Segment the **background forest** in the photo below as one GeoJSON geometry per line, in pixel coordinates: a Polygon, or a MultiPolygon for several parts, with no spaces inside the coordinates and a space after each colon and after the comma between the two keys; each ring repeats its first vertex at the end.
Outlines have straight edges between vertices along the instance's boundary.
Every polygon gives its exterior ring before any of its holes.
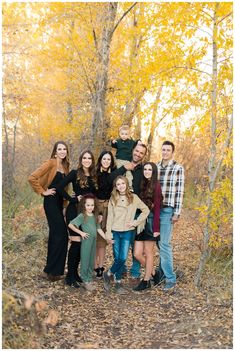
{"type": "MultiPolygon", "coordinates": [[[[46,226],[41,221],[41,199],[33,193],[27,182],[28,175],[49,157],[55,140],[63,140],[69,144],[72,167],[76,167],[79,153],[88,146],[97,156],[106,145],[106,141],[117,136],[119,126],[124,123],[132,125],[133,137],[139,137],[149,145],[148,158],[155,162],[159,161],[162,140],[172,140],[176,146],[175,159],[184,165],[186,174],[186,186],[184,207],[188,217],[196,227],[192,243],[197,252],[194,270],[191,274],[193,284],[200,289],[205,288],[209,273],[217,277],[226,293],[226,299],[231,302],[232,288],[231,276],[232,272],[232,65],[233,32],[232,2],[183,2],[179,3],[135,2],[101,2],[97,3],[73,2],[16,2],[10,3],[4,2],[2,8],[3,88],[2,146],[3,216],[3,294],[6,330],[4,342],[6,348],[25,347],[24,340],[17,326],[31,316],[20,311],[19,301],[27,300],[17,277],[25,269],[24,262],[20,260],[24,252],[40,251],[41,231],[46,235],[46,226]]],[[[222,346],[231,345],[231,340],[222,346]]]]}

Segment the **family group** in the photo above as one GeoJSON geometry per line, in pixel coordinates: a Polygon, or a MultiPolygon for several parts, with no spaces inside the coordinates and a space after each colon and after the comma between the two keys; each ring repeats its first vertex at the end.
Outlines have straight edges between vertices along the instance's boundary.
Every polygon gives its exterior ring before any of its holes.
{"type": "Polygon", "coordinates": [[[137,283],[133,287],[133,291],[142,291],[160,283],[164,282],[163,290],[167,291],[173,289],[176,283],[176,275],[173,268],[173,257],[171,240],[173,225],[178,221],[181,212],[184,189],[184,168],[173,159],[175,147],[171,141],[164,141],[162,145],[162,159],[157,164],[153,162],[144,162],[147,152],[147,146],[139,140],[133,140],[130,136],[130,129],[126,124],[119,128],[119,138],[110,142],[112,147],[116,149],[115,158],[111,151],[105,150],[100,153],[96,164],[93,153],[89,150],[84,150],[79,157],[77,169],[70,170],[69,151],[65,142],[59,141],[55,143],[50,159],[46,161],[29,176],[28,180],[34,191],[42,196],[44,200],[44,208],[49,228],[49,233],[46,264],[42,276],[50,281],[56,281],[63,278],[67,256],[67,272],[64,283],[74,288],[83,287],[90,291],[96,290],[96,284],[93,279],[94,275],[98,278],[103,279],[104,289],[108,292],[114,281],[114,289],[119,295],[127,292],[122,283],[122,278],[127,272],[126,262],[130,247],[132,252],[132,265],[130,269],[131,278],[137,283]],[[104,265],[107,244],[113,245],[113,261],[111,267],[105,270],[104,265]],[[160,249],[160,258],[159,267],[155,270],[154,263],[154,258],[156,246],[160,249]],[[141,280],[141,265],[145,269],[141,280]]]}

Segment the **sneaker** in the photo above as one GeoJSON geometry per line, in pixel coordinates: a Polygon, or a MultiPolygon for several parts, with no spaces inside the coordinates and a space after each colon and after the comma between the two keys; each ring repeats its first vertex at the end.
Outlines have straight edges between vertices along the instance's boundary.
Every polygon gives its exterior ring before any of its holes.
{"type": "Polygon", "coordinates": [[[93,282],[84,282],[83,285],[85,289],[89,291],[93,291],[97,289],[96,288],[92,283],[93,282]]]}
{"type": "Polygon", "coordinates": [[[141,280],[139,284],[140,285],[138,285],[132,289],[135,291],[143,291],[143,290],[151,288],[151,285],[150,280],[146,281],[147,280],[141,280]]]}
{"type": "Polygon", "coordinates": [[[164,285],[163,290],[163,291],[167,292],[165,291],[170,291],[174,289],[176,284],[177,283],[170,282],[168,282],[164,285]]]}
{"type": "Polygon", "coordinates": [[[116,282],[115,285],[115,292],[118,294],[123,295],[121,294],[126,294],[127,292],[123,287],[121,283],[120,282],[116,282]]]}
{"type": "Polygon", "coordinates": [[[104,289],[107,291],[109,291],[110,287],[111,276],[109,276],[107,272],[105,272],[103,273],[103,277],[104,289]]]}

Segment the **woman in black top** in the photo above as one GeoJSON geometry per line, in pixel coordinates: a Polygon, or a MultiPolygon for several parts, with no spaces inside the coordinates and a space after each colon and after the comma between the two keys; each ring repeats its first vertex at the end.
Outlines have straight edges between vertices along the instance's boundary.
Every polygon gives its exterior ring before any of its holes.
{"type": "MultiPolygon", "coordinates": [[[[103,215],[102,216],[101,228],[105,234],[106,230],[106,226],[108,207],[108,202],[110,198],[113,186],[111,177],[110,176],[112,171],[116,169],[114,162],[114,158],[112,152],[108,151],[102,151],[98,159],[96,167],[96,171],[98,188],[97,192],[98,206],[99,214],[103,215]]],[[[104,269],[103,265],[105,256],[106,248],[107,243],[105,239],[98,234],[97,233],[97,238],[95,270],[98,278],[102,278],[103,273],[104,269]]]]}
{"type": "MultiPolygon", "coordinates": [[[[96,195],[97,190],[96,179],[95,166],[95,162],[94,157],[91,151],[85,149],[80,155],[77,169],[71,170],[69,174],[61,181],[57,187],[57,191],[67,200],[70,202],[66,210],[66,219],[67,225],[80,213],[79,202],[83,195],[90,193],[96,195]],[[63,189],[70,183],[72,183],[73,192],[75,196],[71,196],[63,189]]],[[[68,270],[66,278],[66,284],[76,288],[79,288],[82,281],[78,273],[78,267],[80,260],[81,238],[80,236],[69,228],[68,227],[71,243],[71,245],[68,254],[68,270]]]]}

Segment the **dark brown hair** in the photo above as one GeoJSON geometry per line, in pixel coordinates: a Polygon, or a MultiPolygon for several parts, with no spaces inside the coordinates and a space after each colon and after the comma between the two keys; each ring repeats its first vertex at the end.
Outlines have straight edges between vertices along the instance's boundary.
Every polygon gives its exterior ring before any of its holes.
{"type": "Polygon", "coordinates": [[[87,153],[91,156],[92,162],[91,166],[89,168],[89,174],[91,177],[95,185],[96,185],[97,181],[96,180],[95,161],[93,153],[89,150],[85,150],[80,154],[79,158],[77,170],[77,180],[82,188],[84,188],[88,186],[88,181],[87,177],[84,172],[84,170],[82,164],[82,160],[83,156],[87,153]]]}
{"type": "Polygon", "coordinates": [[[98,209],[96,197],[93,194],[89,193],[84,195],[83,195],[81,200],[80,203],[80,207],[82,214],[83,212],[84,218],[84,222],[86,222],[88,217],[86,213],[85,204],[87,199],[93,199],[94,201],[94,209],[93,213],[95,217],[97,224],[98,218],[98,209]]]}
{"type": "Polygon", "coordinates": [[[156,164],[152,162],[146,162],[143,166],[143,171],[146,164],[147,165],[151,165],[152,169],[152,177],[149,179],[148,179],[143,176],[140,187],[140,197],[143,202],[147,205],[150,210],[153,208],[154,202],[154,194],[156,186],[158,179],[158,170],[156,164]]]}
{"type": "Polygon", "coordinates": [[[58,145],[61,144],[65,146],[67,150],[67,154],[65,158],[62,161],[63,169],[64,167],[65,171],[66,175],[69,171],[69,164],[70,166],[69,157],[69,152],[67,144],[63,141],[58,141],[54,144],[50,159],[56,158],[56,153],[58,145]]]}

